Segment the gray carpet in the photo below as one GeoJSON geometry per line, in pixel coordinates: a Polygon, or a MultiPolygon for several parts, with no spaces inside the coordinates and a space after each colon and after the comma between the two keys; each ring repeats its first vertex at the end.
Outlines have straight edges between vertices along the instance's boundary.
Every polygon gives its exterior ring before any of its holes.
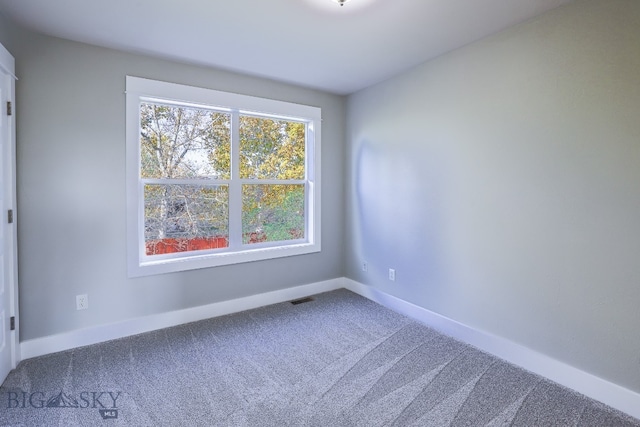
{"type": "Polygon", "coordinates": [[[23,361],[0,388],[0,425],[23,426],[120,426],[489,426],[640,426],[640,422],[571,391],[443,335],[344,289],[315,296],[314,301],[297,305],[285,303],[23,361]]]}

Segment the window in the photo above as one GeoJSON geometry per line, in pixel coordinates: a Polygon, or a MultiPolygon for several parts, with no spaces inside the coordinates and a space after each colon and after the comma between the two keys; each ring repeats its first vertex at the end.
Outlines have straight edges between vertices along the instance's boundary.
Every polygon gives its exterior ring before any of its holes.
{"type": "Polygon", "coordinates": [[[133,277],[320,252],[320,108],[127,76],[126,84],[127,199],[129,276],[133,277]]]}

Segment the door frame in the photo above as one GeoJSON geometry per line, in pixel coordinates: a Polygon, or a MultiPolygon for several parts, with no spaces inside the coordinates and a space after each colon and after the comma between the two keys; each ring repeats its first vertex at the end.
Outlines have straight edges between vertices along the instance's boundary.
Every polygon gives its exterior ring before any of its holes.
{"type": "Polygon", "coordinates": [[[10,101],[12,113],[8,118],[8,134],[9,142],[2,167],[2,171],[5,184],[0,190],[4,192],[5,209],[13,211],[13,223],[8,225],[8,211],[0,212],[0,220],[3,226],[7,226],[5,236],[5,276],[10,296],[10,303],[9,312],[10,316],[15,318],[15,329],[9,332],[9,344],[11,355],[11,369],[15,369],[21,358],[19,335],[19,307],[18,288],[17,215],[16,178],[16,119],[15,82],[17,78],[15,74],[15,59],[4,46],[0,43],[0,78],[8,80],[9,86],[8,98],[0,106],[3,114],[7,114],[7,108],[6,101],[10,101]]]}

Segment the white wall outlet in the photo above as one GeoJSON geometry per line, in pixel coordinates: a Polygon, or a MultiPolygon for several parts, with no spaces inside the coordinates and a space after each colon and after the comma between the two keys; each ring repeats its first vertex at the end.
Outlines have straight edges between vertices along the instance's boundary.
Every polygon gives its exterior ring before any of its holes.
{"type": "Polygon", "coordinates": [[[366,261],[362,262],[362,270],[363,272],[367,272],[368,270],[368,265],[366,261]]]}
{"type": "Polygon", "coordinates": [[[81,295],[77,295],[76,298],[76,302],[77,310],[83,310],[88,309],[88,296],[87,294],[83,294],[81,295]]]}
{"type": "Polygon", "coordinates": [[[396,276],[396,272],[395,269],[389,269],[388,276],[390,281],[395,281],[396,276]]]}

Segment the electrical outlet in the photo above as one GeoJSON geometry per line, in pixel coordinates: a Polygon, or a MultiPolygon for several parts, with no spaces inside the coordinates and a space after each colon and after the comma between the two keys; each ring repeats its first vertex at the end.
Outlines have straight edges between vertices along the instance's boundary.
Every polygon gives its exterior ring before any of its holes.
{"type": "Polygon", "coordinates": [[[81,295],[77,295],[76,298],[76,302],[77,310],[83,310],[88,309],[88,296],[87,294],[83,294],[81,295]]]}
{"type": "Polygon", "coordinates": [[[396,272],[395,269],[389,269],[388,276],[390,281],[395,281],[396,276],[396,272]]]}
{"type": "Polygon", "coordinates": [[[362,270],[363,272],[367,272],[368,270],[368,265],[366,261],[362,262],[362,270]]]}

